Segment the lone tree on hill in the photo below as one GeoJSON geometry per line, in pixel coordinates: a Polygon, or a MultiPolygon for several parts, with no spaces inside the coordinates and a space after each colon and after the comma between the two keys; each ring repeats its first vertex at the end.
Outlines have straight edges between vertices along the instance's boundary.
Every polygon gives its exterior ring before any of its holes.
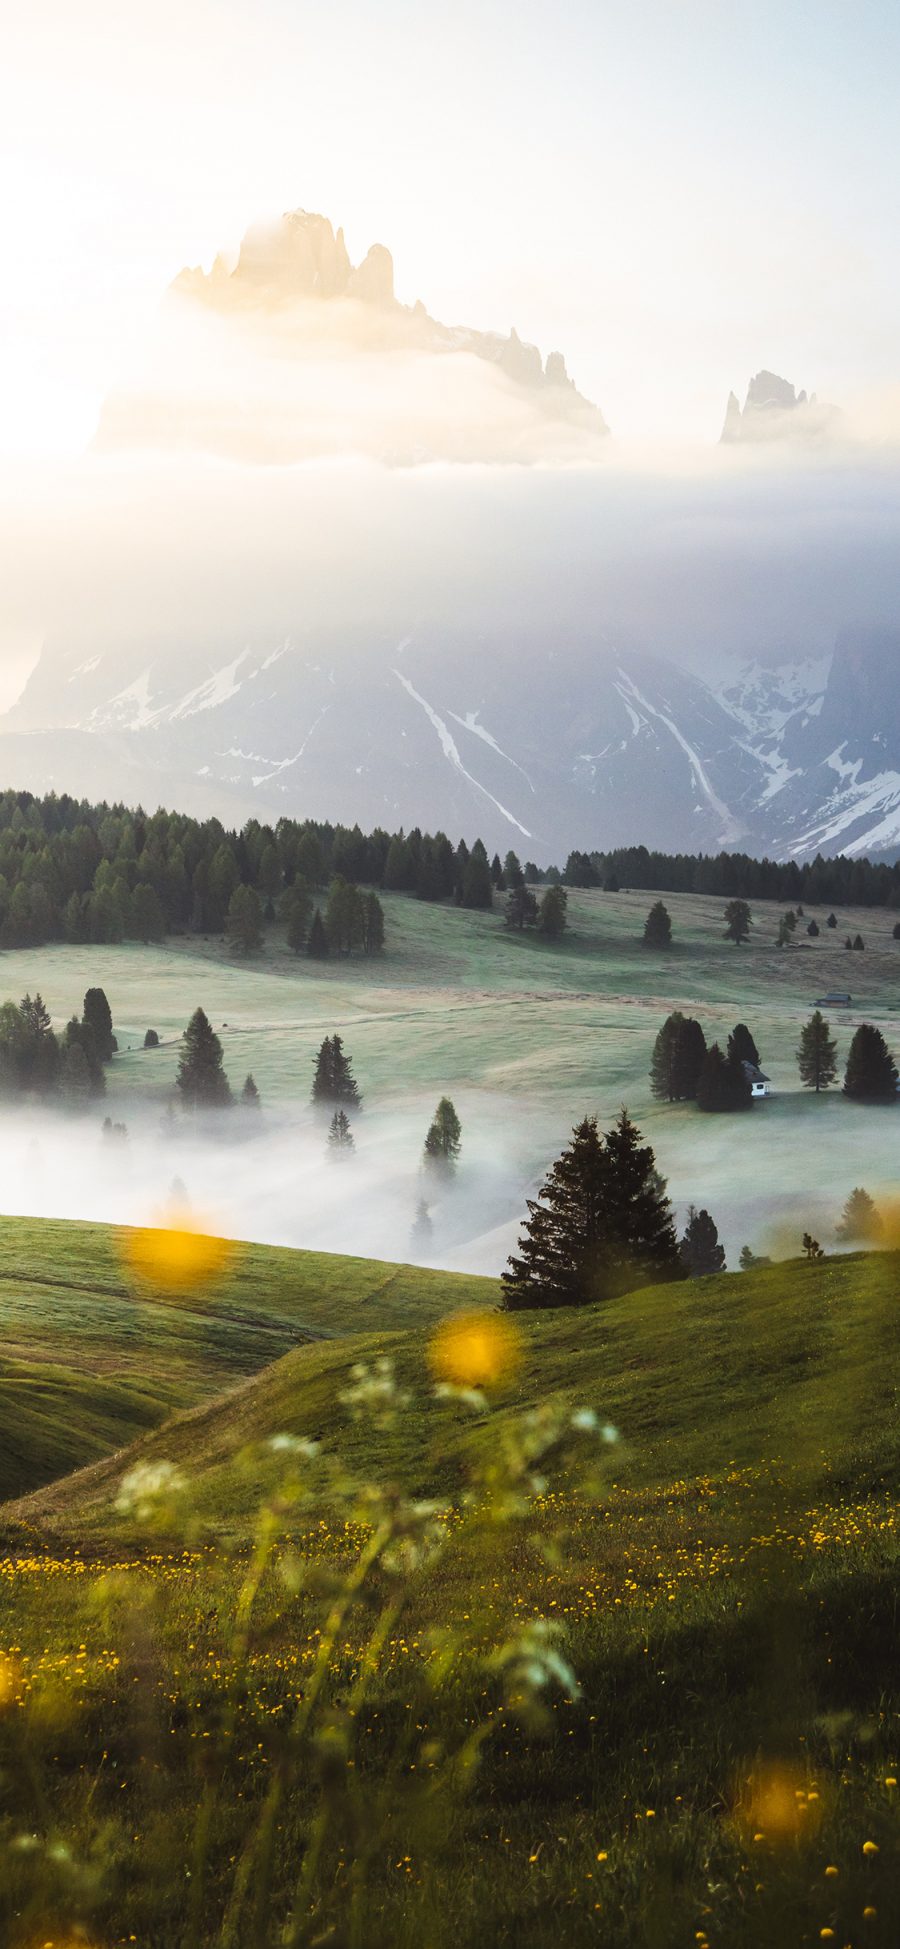
{"type": "Polygon", "coordinates": [[[503,1304],[507,1309],[544,1308],[595,1303],[650,1283],[684,1277],[671,1208],[650,1147],[641,1145],[639,1132],[624,1107],[613,1127],[601,1135],[595,1118],[585,1118],[573,1131],[572,1140],[552,1168],[536,1200],[528,1200],[528,1214],[517,1251],[502,1274],[503,1304]]]}
{"type": "Polygon", "coordinates": [[[427,1167],[452,1174],[458,1160],[461,1146],[461,1125],[453,1104],[449,1098],[442,1096],[425,1137],[424,1148],[424,1161],[427,1167]]]}
{"type": "Polygon", "coordinates": [[[747,1025],[741,1022],[737,1024],[729,1036],[727,1046],[727,1056],[729,1060],[747,1062],[757,1068],[760,1063],[760,1055],[754,1039],[747,1025]]]}
{"type": "Polygon", "coordinates": [[[232,1104],[232,1091],[223,1067],[222,1046],[203,1009],[197,1007],[184,1033],[176,1080],[184,1104],[191,1108],[221,1108],[232,1104]]]}
{"type": "Polygon", "coordinates": [[[98,1057],[104,1063],[110,1061],[116,1049],[116,1043],[113,1031],[111,1011],[103,988],[96,987],[87,989],[84,997],[82,1021],[93,1030],[98,1057]]]}
{"type": "Polygon", "coordinates": [[[643,946],[653,949],[666,949],[672,945],[672,927],[669,912],[662,901],[658,900],[651,906],[646,919],[643,937],[643,946]]]}
{"type": "Polygon", "coordinates": [[[857,933],[853,940],[852,945],[854,951],[864,951],[865,945],[864,940],[861,934],[857,933]]]}
{"type": "Polygon", "coordinates": [[[862,1101],[896,1103],[898,1074],[895,1062],[881,1032],[871,1024],[861,1024],[855,1033],[851,1043],[846,1066],[843,1090],[848,1097],[862,1101]]]}
{"type": "Polygon", "coordinates": [[[538,930],[546,939],[555,940],[560,939],[567,926],[567,893],[562,885],[550,885],[540,901],[538,917],[538,930]]]}
{"type": "Polygon", "coordinates": [[[797,1053],[798,1070],[804,1086],[819,1092],[826,1089],[834,1082],[837,1070],[836,1045],[827,1022],[820,1011],[816,1010],[801,1031],[800,1043],[797,1053]]]}
{"type": "Polygon", "coordinates": [[[691,1204],[688,1210],[688,1222],[679,1246],[680,1257],[688,1275],[692,1277],[706,1276],[726,1270],[726,1259],[725,1250],[719,1242],[718,1230],[713,1219],[705,1209],[698,1210],[691,1204]]]}
{"type": "Polygon", "coordinates": [[[740,1062],[724,1055],[719,1045],[714,1043],[707,1051],[697,1084],[697,1107],[704,1112],[733,1112],[748,1109],[752,1103],[751,1085],[740,1062]]]}
{"type": "Polygon", "coordinates": [[[812,1262],[822,1260],[825,1255],[820,1243],[807,1231],[802,1238],[802,1249],[808,1261],[812,1262]]]}
{"type": "Polygon", "coordinates": [[[242,1087],[240,1099],[242,1106],[258,1111],[261,1107],[260,1094],[252,1073],[248,1073],[242,1087]]]}
{"type": "Polygon", "coordinates": [[[317,1056],[312,1091],[312,1103],[327,1106],[348,1106],[361,1109],[362,1100],[352,1072],[350,1059],[344,1052],[341,1037],[336,1034],[323,1040],[317,1056]]]}
{"type": "Polygon", "coordinates": [[[818,925],[815,919],[811,919],[806,930],[808,936],[814,938],[819,936],[820,930],[818,925]]]}
{"type": "Polygon", "coordinates": [[[763,1255],[757,1255],[749,1245],[745,1244],[741,1249],[739,1256],[739,1265],[741,1270],[745,1271],[760,1267],[771,1265],[771,1258],[763,1255]]]}
{"type": "Polygon", "coordinates": [[[835,1230],[835,1237],[842,1242],[878,1243],[883,1237],[884,1231],[883,1222],[872,1198],[864,1188],[856,1187],[848,1197],[835,1230]]]}
{"type": "Polygon", "coordinates": [[[343,1159],[353,1153],[355,1146],[349,1119],[343,1110],[337,1110],[332,1117],[329,1129],[328,1142],[329,1155],[343,1159]]]}
{"type": "Polygon", "coordinates": [[[826,926],[830,929],[836,929],[838,923],[835,915],[832,911],[827,917],[826,926]]]}
{"type": "Polygon", "coordinates": [[[736,945],[740,945],[748,938],[752,922],[751,910],[747,902],[742,899],[731,899],[724,909],[725,931],[725,939],[732,941],[736,945]]]}
{"type": "Polygon", "coordinates": [[[657,1035],[651,1060],[650,1076],[652,1093],[658,1100],[672,1102],[692,1099],[696,1096],[698,1080],[706,1053],[706,1043],[702,1028],[696,1020],[685,1017],[681,1011],[674,1011],[669,1016],[657,1035]]]}

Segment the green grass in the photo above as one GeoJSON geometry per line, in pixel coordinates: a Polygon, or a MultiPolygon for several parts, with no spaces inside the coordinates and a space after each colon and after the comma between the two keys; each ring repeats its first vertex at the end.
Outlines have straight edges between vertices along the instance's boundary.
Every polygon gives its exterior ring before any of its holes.
{"type": "Polygon", "coordinates": [[[0,1500],[5,1500],[127,1444],[136,1434],[163,1421],[174,1408],[192,1406],[262,1368],[304,1340],[382,1326],[430,1323],[452,1307],[494,1292],[491,1282],[424,1269],[239,1243],[225,1269],[208,1288],[159,1293],[129,1269],[126,1233],[107,1227],[38,1220],[6,1219],[0,1233],[0,1500]]]}
{"type": "MultiPolygon", "coordinates": [[[[351,1727],[356,1771],[321,1774],[332,1815],[309,1940],[437,1949],[555,1949],[558,1942],[664,1949],[708,1939],[711,1949],[794,1949],[808,1942],[893,1945],[900,1894],[899,1729],[896,1654],[900,1255],[884,1254],[783,1266],[641,1292],[601,1308],[517,1318],[522,1354],[484,1421],[432,1395],[423,1322],[372,1321],[369,1332],[308,1343],[140,1438],[127,1450],[6,1508],[0,1572],[0,1646],[15,1642],[29,1678],[22,1713],[52,1824],[72,1848],[82,1881],[45,1871],[33,1917],[45,1933],[16,1937],[14,1909],[33,1891],[28,1856],[12,1856],[4,1915],[14,1949],[82,1917],[96,1939],[184,1949],[197,1799],[215,1780],[216,1822],[198,1942],[216,1944],[236,1865],[278,1769],[294,1765],[287,1725],[308,1684],[323,1609],[366,1534],[359,1508],[348,1525],[329,1482],[328,1457],[358,1476],[455,1503],[471,1463],[492,1464],[531,1408],[590,1405],[622,1431],[589,1489],[568,1464],[530,1511],[451,1542],[387,1633],[377,1686],[350,1721],[342,1717],[375,1610],[352,1610],[336,1644],[327,1725],[351,1727]],[[524,1736],[479,1655],[535,1614],[563,1621],[583,1697],[573,1705],[556,1696],[542,1736],[524,1736]],[[280,1432],[319,1437],[324,1458],[309,1465],[311,1501],[282,1508],[284,1582],[272,1564],[234,1692],[232,1617],[257,1508],[283,1470],[266,1443],[280,1432]],[[186,1499],[171,1531],[147,1536],[113,1506],[123,1471],[164,1457],[186,1478],[186,1499]],[[355,1363],[387,1356],[413,1399],[389,1424],[348,1417],[337,1403],[355,1363]],[[489,1714],[493,1731],[476,1774],[429,1798],[427,1757],[489,1714]],[[782,1840],[748,1784],[771,1767],[803,1804],[782,1840]],[[462,1653],[444,1685],[434,1681],[434,1632],[454,1634],[462,1653]],[[364,1924],[351,1921],[352,1862],[364,1863],[364,1924]],[[236,1738],[221,1763],[212,1756],[229,1712],[236,1738]]],[[[275,1915],[254,1939],[252,1900],[232,1912],[233,1940],[277,1949],[279,1905],[294,1882],[319,1796],[320,1747],[310,1746],[276,1824],[267,1874],[275,1915]]],[[[7,1797],[10,1832],[24,1816],[7,1797]]]]}

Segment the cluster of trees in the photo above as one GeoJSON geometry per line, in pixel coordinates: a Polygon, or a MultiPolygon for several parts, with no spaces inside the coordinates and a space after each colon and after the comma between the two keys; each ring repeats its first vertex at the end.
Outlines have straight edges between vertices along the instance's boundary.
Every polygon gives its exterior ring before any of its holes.
{"type": "Polygon", "coordinates": [[[52,1028],[50,1015],[40,993],[26,994],[18,1005],[10,1000],[0,1006],[0,1093],[6,1096],[23,1094],[47,1101],[62,1100],[75,1106],[105,1093],[105,1067],[117,1048],[108,1001],[102,988],[90,988],[85,994],[81,1017],[73,1014],[60,1037],[52,1028]]]}
{"type": "Polygon", "coordinates": [[[786,901],[792,905],[900,907],[900,861],[893,864],[839,856],[826,859],[819,856],[804,864],[758,859],[739,853],[721,852],[715,855],[668,854],[638,846],[607,851],[571,852],[562,877],[568,886],[597,887],[616,892],[622,887],[658,892],[681,892],[756,900],[786,901]]]}
{"type": "Polygon", "coordinates": [[[674,1010],[667,1018],[655,1040],[650,1069],[651,1092],[658,1100],[670,1102],[695,1101],[702,1111],[723,1112],[746,1109],[751,1105],[751,1082],[744,1065],[758,1067],[760,1059],[755,1041],[747,1025],[739,1022],[729,1036],[725,1050],[716,1042],[708,1047],[700,1022],[674,1010]]]}
{"type": "Polygon", "coordinates": [[[506,1309],[549,1308],[596,1303],[652,1283],[712,1274],[725,1269],[725,1254],[710,1212],[690,1206],[684,1237],[677,1239],[674,1216],[652,1147],[642,1144],[641,1134],[624,1107],[610,1130],[600,1132],[596,1117],[586,1118],[573,1130],[572,1139],[552,1167],[535,1200],[527,1201],[528,1215],[517,1247],[501,1277],[503,1302],[506,1309]]]}
{"type": "Polygon", "coordinates": [[[513,886],[508,893],[505,909],[506,926],[521,931],[527,928],[533,928],[547,939],[556,940],[562,937],[567,925],[567,893],[561,885],[548,886],[540,901],[523,879],[519,884],[513,886]]]}
{"type": "MultiPolygon", "coordinates": [[[[198,1007],[194,1012],[184,1033],[176,1077],[176,1084],[183,1108],[202,1111],[231,1108],[236,1100],[224,1067],[222,1045],[203,1009],[198,1007]]],[[[243,1107],[254,1110],[261,1108],[260,1095],[252,1074],[247,1074],[238,1099],[243,1107]]]]}
{"type": "MultiPolygon", "coordinates": [[[[328,1138],[329,1150],[340,1156],[348,1156],[355,1147],[348,1111],[360,1112],[363,1102],[350,1060],[339,1034],[324,1037],[315,1059],[311,1098],[314,1106],[332,1112],[328,1138]]],[[[461,1149],[461,1124],[452,1101],[442,1096],[426,1133],[423,1151],[423,1165],[429,1171],[447,1178],[453,1176],[461,1149]]]]}

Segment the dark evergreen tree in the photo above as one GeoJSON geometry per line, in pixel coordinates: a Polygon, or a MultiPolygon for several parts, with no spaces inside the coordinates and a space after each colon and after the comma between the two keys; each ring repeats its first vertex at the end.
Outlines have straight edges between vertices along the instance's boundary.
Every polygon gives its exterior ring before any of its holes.
{"type": "Polygon", "coordinates": [[[366,894],[363,903],[363,942],[364,952],[369,955],[383,951],[385,941],[385,927],[383,907],[376,894],[371,891],[366,894]]]}
{"type": "Polygon", "coordinates": [[[725,938],[740,946],[748,937],[752,923],[751,911],[747,902],[741,898],[731,899],[724,910],[725,928],[725,938]]]}
{"type": "Polygon", "coordinates": [[[320,910],[316,906],[310,928],[307,944],[307,953],[311,958],[322,959],[328,958],[329,950],[327,937],[320,910]]]}
{"type": "Polygon", "coordinates": [[[336,1034],[323,1040],[317,1056],[312,1090],[312,1100],[316,1105],[341,1107],[346,1105],[357,1109],[361,1108],[362,1100],[352,1072],[350,1059],[344,1052],[341,1037],[336,1034]]]}
{"type": "Polygon", "coordinates": [[[116,1048],[110,1007],[104,989],[97,987],[87,989],[84,997],[82,1020],[92,1029],[98,1054],[101,1061],[105,1063],[111,1060],[116,1048]]]}
{"type": "Polygon", "coordinates": [[[744,1245],[740,1250],[739,1261],[740,1269],[744,1271],[771,1265],[771,1257],[758,1255],[753,1252],[749,1245],[744,1245]]]}
{"type": "Polygon", "coordinates": [[[197,1007],[184,1033],[176,1080],[183,1104],[190,1109],[205,1109],[227,1107],[232,1103],[232,1092],[224,1070],[221,1043],[202,1008],[197,1007]]]}
{"type": "Polygon", "coordinates": [[[800,1043],[797,1053],[798,1068],[804,1087],[812,1089],[818,1093],[828,1088],[835,1078],[837,1070],[836,1046],[828,1024],[820,1011],[816,1010],[801,1031],[800,1043]]]}
{"type": "Polygon", "coordinates": [[[659,1100],[673,1102],[696,1098],[699,1077],[706,1054],[706,1041],[700,1024],[692,1018],[685,1018],[681,1011],[674,1011],[662,1026],[655,1041],[650,1072],[652,1093],[659,1100]]]}
{"type": "Polygon", "coordinates": [[[526,926],[533,926],[537,923],[538,911],[536,896],[522,881],[512,887],[507,897],[505,909],[505,924],[515,931],[523,931],[526,926]]]}
{"type": "Polygon", "coordinates": [[[829,929],[835,929],[838,923],[835,915],[833,912],[828,915],[826,924],[829,929]]]}
{"type": "Polygon", "coordinates": [[[813,918],[809,923],[806,930],[808,936],[814,938],[819,936],[820,932],[819,926],[813,918]]]}
{"type": "Polygon", "coordinates": [[[611,1130],[601,1136],[595,1118],[586,1118],[573,1132],[572,1142],[558,1158],[535,1201],[528,1200],[528,1215],[518,1249],[502,1275],[503,1303],[509,1309],[588,1304],[652,1283],[684,1276],[670,1205],[658,1175],[652,1148],[640,1144],[640,1134],[624,1110],[611,1130]]]}
{"type": "Polygon", "coordinates": [[[753,1036],[745,1023],[738,1023],[729,1036],[727,1046],[727,1055],[729,1059],[741,1062],[747,1062],[757,1068],[760,1063],[759,1052],[753,1036]]]}
{"type": "Polygon", "coordinates": [[[864,940],[861,934],[857,933],[853,940],[852,944],[854,951],[863,951],[865,946],[864,940]]]}
{"type": "Polygon", "coordinates": [[[505,857],[503,869],[503,873],[507,889],[512,890],[524,885],[526,876],[523,872],[521,864],[514,850],[509,850],[505,857]]]}
{"type": "Polygon", "coordinates": [[[258,1111],[261,1107],[261,1101],[260,1094],[252,1073],[248,1073],[242,1087],[240,1100],[243,1107],[258,1111]]]}
{"type": "Polygon", "coordinates": [[[493,887],[490,870],[483,846],[477,841],[466,863],[462,874],[460,904],[465,908],[476,909],[490,909],[493,903],[493,887]]]}
{"type": "Polygon", "coordinates": [[[856,1187],[846,1200],[841,1217],[835,1229],[835,1236],[840,1242],[874,1244],[883,1240],[884,1230],[883,1221],[871,1196],[864,1188],[856,1187]]]}
{"type": "Polygon", "coordinates": [[[846,1066],[843,1090],[848,1097],[862,1101],[896,1103],[898,1072],[892,1055],[881,1032],[871,1024],[861,1024],[856,1031],[851,1043],[846,1066]]]}
{"type": "Polygon", "coordinates": [[[286,944],[294,954],[300,954],[306,946],[313,898],[305,882],[295,880],[282,897],[281,909],[286,922],[286,944]]]}
{"type": "Polygon", "coordinates": [[[563,885],[553,884],[548,887],[540,902],[538,918],[538,930],[546,939],[557,940],[561,938],[567,926],[567,894],[563,885]]]}
{"type": "Polygon", "coordinates": [[[717,1227],[706,1209],[697,1210],[692,1204],[688,1210],[688,1222],[679,1246],[679,1253],[687,1274],[692,1277],[706,1276],[726,1270],[726,1252],[720,1243],[717,1227]]]}
{"type": "Polygon", "coordinates": [[[251,886],[239,885],[230,896],[226,922],[226,931],[230,945],[244,953],[250,953],[261,947],[263,940],[263,911],[259,896],[251,886]]]}
{"type": "Polygon", "coordinates": [[[670,947],[672,942],[672,932],[670,915],[662,901],[657,901],[649,910],[645,924],[643,936],[643,946],[653,949],[665,949],[670,947]]]}
{"type": "Polygon", "coordinates": [[[150,1027],[145,1033],[143,1044],[144,1049],[157,1048],[160,1046],[160,1040],[158,1032],[150,1027]]]}
{"type": "Polygon", "coordinates": [[[90,1024],[73,1016],[67,1025],[63,1052],[62,1075],[64,1089],[67,1071],[70,1078],[81,1075],[81,1065],[76,1063],[67,1064],[68,1051],[77,1046],[81,1049],[84,1057],[84,1069],[88,1079],[88,1092],[92,1097],[102,1096],[106,1089],[104,1068],[98,1053],[95,1034],[90,1024]]]}
{"type": "Polygon", "coordinates": [[[427,1167],[447,1173],[454,1172],[459,1157],[461,1145],[461,1124],[452,1101],[446,1097],[442,1097],[426,1134],[424,1146],[424,1161],[427,1167]]]}
{"type": "Polygon", "coordinates": [[[506,884],[502,864],[496,852],[490,864],[490,874],[495,891],[506,891],[506,884]]]}
{"type": "Polygon", "coordinates": [[[715,1042],[707,1051],[697,1084],[697,1106],[704,1112],[728,1113],[749,1108],[752,1102],[751,1085],[740,1062],[726,1056],[715,1042]]]}
{"type": "Polygon", "coordinates": [[[900,920],[894,926],[892,933],[892,938],[895,940],[900,940],[900,920]]]}
{"type": "Polygon", "coordinates": [[[329,1155],[338,1158],[345,1158],[353,1153],[355,1146],[350,1123],[344,1110],[335,1110],[329,1126],[328,1145],[329,1155]]]}
{"type": "Polygon", "coordinates": [[[802,1238],[802,1249],[807,1260],[811,1262],[822,1260],[825,1255],[820,1243],[807,1231],[802,1238]]]}

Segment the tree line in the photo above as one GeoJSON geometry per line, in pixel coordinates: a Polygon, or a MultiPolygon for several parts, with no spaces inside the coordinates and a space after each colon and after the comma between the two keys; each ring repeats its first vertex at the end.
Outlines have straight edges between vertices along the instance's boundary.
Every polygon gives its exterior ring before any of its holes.
{"type": "Polygon", "coordinates": [[[743,853],[668,854],[639,845],[607,851],[570,852],[561,878],[568,886],[690,893],[755,900],[788,901],[791,905],[900,907],[900,862],[817,856],[810,862],[759,860],[743,853]]]}

